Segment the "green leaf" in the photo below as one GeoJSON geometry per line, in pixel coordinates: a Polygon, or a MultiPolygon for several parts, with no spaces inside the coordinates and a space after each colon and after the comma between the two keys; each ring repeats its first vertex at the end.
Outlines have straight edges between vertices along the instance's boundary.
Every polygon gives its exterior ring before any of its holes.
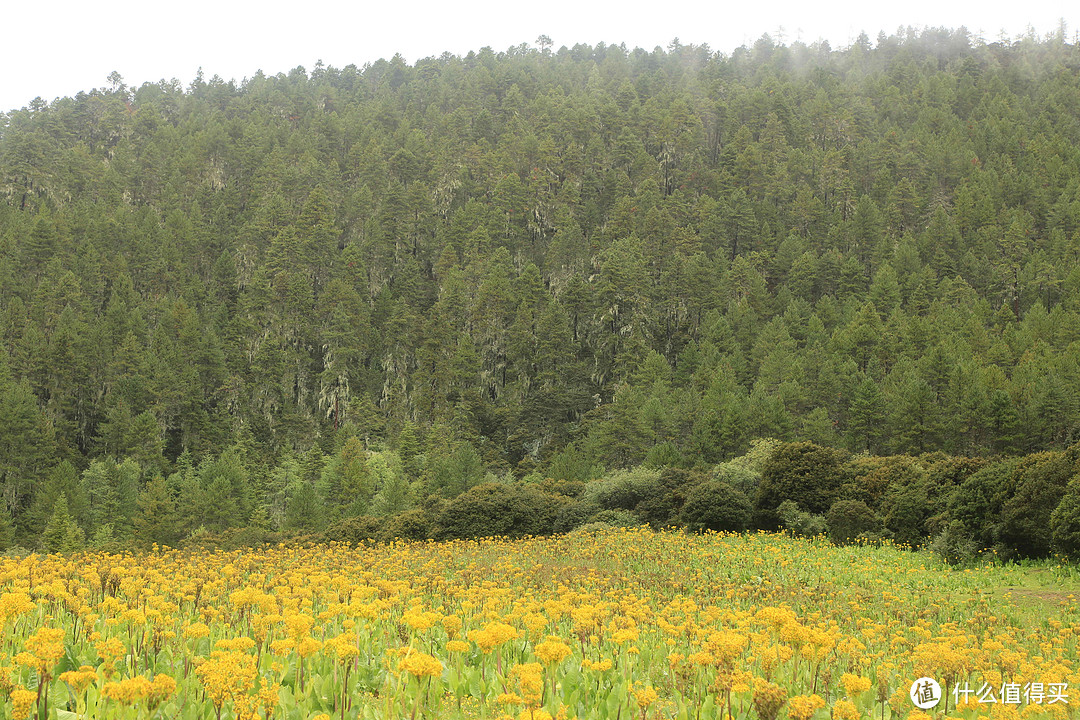
{"type": "Polygon", "coordinates": [[[485,696],[484,689],[485,691],[484,684],[481,678],[480,668],[472,668],[470,671],[470,675],[468,684],[469,690],[469,694],[474,697],[481,698],[485,696]]]}

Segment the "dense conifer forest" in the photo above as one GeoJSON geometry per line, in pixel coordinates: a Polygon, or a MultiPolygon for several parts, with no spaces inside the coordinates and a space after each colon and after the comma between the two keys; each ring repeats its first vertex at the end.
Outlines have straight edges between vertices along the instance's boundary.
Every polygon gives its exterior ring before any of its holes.
{"type": "Polygon", "coordinates": [[[0,116],[0,546],[64,550],[86,544],[273,538],[292,533],[416,537],[568,530],[587,522],[812,528],[823,518],[841,541],[860,534],[919,544],[934,536],[951,550],[997,545],[1022,555],[1080,548],[1080,485],[1073,489],[1080,417],[1080,47],[1059,36],[987,43],[964,32],[929,29],[857,41],[845,49],[761,39],[728,55],[676,42],[652,51],[615,46],[519,47],[404,62],[399,56],[360,68],[322,66],[226,83],[218,77],[127,86],[115,73],[106,87],[0,116]],[[788,488],[792,476],[823,480],[788,488]]]}

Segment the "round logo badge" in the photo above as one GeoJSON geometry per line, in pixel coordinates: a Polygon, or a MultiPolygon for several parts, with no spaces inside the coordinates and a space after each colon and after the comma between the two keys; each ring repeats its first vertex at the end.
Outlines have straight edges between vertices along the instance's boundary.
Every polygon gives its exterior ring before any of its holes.
{"type": "Polygon", "coordinates": [[[912,701],[915,706],[920,709],[929,709],[934,707],[941,701],[941,688],[938,682],[932,678],[926,677],[922,677],[912,683],[909,694],[912,701]]]}

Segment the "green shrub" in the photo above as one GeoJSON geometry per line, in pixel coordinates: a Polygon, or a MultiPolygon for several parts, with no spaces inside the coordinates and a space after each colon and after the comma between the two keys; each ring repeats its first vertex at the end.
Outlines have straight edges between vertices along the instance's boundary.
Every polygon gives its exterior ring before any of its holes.
{"type": "Polygon", "coordinates": [[[844,476],[843,464],[847,456],[841,451],[816,445],[809,442],[781,444],[762,465],[762,478],[754,505],[754,521],[757,526],[766,529],[775,529],[781,524],[778,509],[782,502],[789,500],[797,503],[800,509],[811,514],[822,514],[828,510],[838,497],[844,476]]]}
{"type": "Polygon", "coordinates": [[[996,539],[1023,557],[1043,557],[1049,555],[1054,544],[1051,522],[1052,514],[1064,496],[1068,482],[1075,472],[1075,467],[1064,453],[1039,453],[1027,457],[1020,463],[1015,491],[1001,509],[1001,526],[996,539]]]}
{"type": "Polygon", "coordinates": [[[668,467],[661,472],[659,478],[659,491],[641,500],[634,509],[635,514],[641,522],[649,525],[655,529],[660,529],[680,523],[680,515],[687,493],[696,486],[705,481],[707,477],[703,472],[673,467],[668,467]]]}
{"type": "Polygon", "coordinates": [[[518,493],[517,504],[517,512],[512,530],[512,534],[516,536],[529,535],[547,535],[553,533],[556,519],[562,508],[572,503],[571,499],[563,495],[549,493],[534,485],[515,486],[518,493]]]}
{"type": "Polygon", "coordinates": [[[751,505],[747,496],[726,482],[712,480],[697,485],[688,492],[679,517],[689,530],[743,531],[748,526],[751,516],[751,505]]]}
{"type": "Polygon", "coordinates": [[[264,528],[248,526],[248,527],[229,529],[219,534],[221,539],[219,547],[224,550],[232,550],[262,547],[268,545],[276,544],[282,540],[282,535],[264,528]]]}
{"type": "Polygon", "coordinates": [[[322,534],[326,542],[340,542],[355,546],[365,541],[373,540],[378,537],[381,529],[379,519],[371,516],[356,516],[342,519],[329,526],[322,534]]]}
{"type": "Polygon", "coordinates": [[[974,559],[977,553],[979,546],[966,527],[958,521],[952,521],[934,538],[929,547],[932,552],[942,558],[946,563],[955,565],[969,562],[974,559]]]}
{"type": "Polygon", "coordinates": [[[805,512],[793,500],[786,500],[777,507],[777,515],[783,528],[791,535],[801,537],[814,537],[824,534],[826,530],[825,520],[822,516],[805,512]]]}
{"type": "Polygon", "coordinates": [[[562,495],[571,498],[578,498],[584,490],[586,483],[581,481],[573,480],[559,480],[552,478],[546,478],[537,484],[540,489],[550,494],[562,495]]]}
{"type": "Polygon", "coordinates": [[[612,528],[625,527],[637,527],[643,524],[634,513],[624,510],[602,510],[590,518],[588,524],[602,524],[612,528]]]}
{"type": "Polygon", "coordinates": [[[898,483],[890,487],[881,505],[885,527],[892,536],[895,542],[913,547],[923,544],[932,534],[929,524],[935,506],[931,501],[931,493],[928,481],[925,476],[918,476],[898,483]]]}
{"type": "Polygon", "coordinates": [[[830,540],[836,544],[846,544],[865,534],[880,534],[881,521],[865,502],[858,500],[838,500],[831,507],[826,517],[826,524],[830,540]]]}
{"type": "Polygon", "coordinates": [[[553,531],[560,510],[569,502],[566,497],[545,493],[534,485],[522,486],[514,484],[486,483],[474,487],[445,503],[438,517],[436,537],[447,539],[503,535],[513,537],[548,534],[553,531]]]}
{"type": "Polygon", "coordinates": [[[720,464],[716,466],[713,475],[713,479],[719,481],[727,483],[744,494],[748,499],[756,497],[761,481],[761,474],[750,465],[733,461],[720,464]]]}
{"type": "Polygon", "coordinates": [[[403,539],[408,540],[424,540],[432,537],[434,532],[434,524],[430,516],[423,509],[413,509],[394,515],[386,520],[379,532],[380,539],[387,540],[403,539]]]}
{"type": "Polygon", "coordinates": [[[953,492],[948,502],[947,521],[959,521],[979,548],[994,547],[1004,556],[1038,557],[1048,555],[1054,543],[1050,522],[1053,511],[1064,496],[1069,479],[1075,472],[1075,466],[1063,452],[1044,452],[989,465],[964,480],[953,492]]]}
{"type": "Polygon", "coordinates": [[[1050,522],[1050,528],[1054,545],[1061,552],[1074,560],[1080,559],[1080,475],[1074,475],[1069,481],[1061,500],[1051,515],[1050,522]]]}
{"type": "Polygon", "coordinates": [[[674,492],[669,492],[662,495],[658,495],[641,501],[634,510],[634,514],[640,523],[647,524],[654,529],[658,530],[678,523],[680,511],[683,504],[683,498],[674,492]]]}
{"type": "Polygon", "coordinates": [[[665,490],[660,482],[661,471],[639,468],[617,471],[600,479],[587,483],[582,493],[581,499],[598,505],[601,509],[622,510],[632,511],[644,500],[663,495],[665,490]]]}
{"type": "Polygon", "coordinates": [[[914,457],[903,455],[875,457],[860,456],[852,458],[845,464],[846,478],[840,490],[840,499],[857,500],[862,501],[875,512],[884,514],[882,507],[887,501],[888,493],[898,485],[908,483],[917,478],[925,476],[925,472],[914,457]]]}
{"type": "Polygon", "coordinates": [[[557,511],[553,524],[553,533],[568,533],[588,523],[601,509],[596,503],[578,500],[567,504],[557,511]]]}

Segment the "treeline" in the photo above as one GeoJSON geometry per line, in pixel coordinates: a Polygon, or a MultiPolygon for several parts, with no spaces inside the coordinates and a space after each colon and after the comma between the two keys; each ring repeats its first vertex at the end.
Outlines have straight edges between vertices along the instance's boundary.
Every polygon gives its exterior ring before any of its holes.
{"type": "MultiPolygon", "coordinates": [[[[28,514],[34,524],[29,535],[41,552],[68,552],[90,547],[115,551],[160,545],[235,549],[279,542],[362,542],[540,535],[610,527],[647,525],[658,530],[714,531],[779,530],[810,537],[826,534],[835,543],[887,541],[912,548],[929,548],[951,562],[965,562],[988,550],[999,560],[1045,557],[1054,553],[1080,559],[1080,445],[1016,458],[978,459],[936,453],[874,457],[802,442],[756,441],[746,454],[708,468],[638,466],[582,478],[567,472],[523,478],[484,476],[478,457],[465,453],[410,483],[407,467],[423,458],[386,449],[367,450],[355,435],[328,456],[316,448],[301,456],[292,456],[260,475],[249,472],[242,447],[196,463],[183,454],[174,473],[141,484],[138,462],[95,461],[79,477],[67,462],[56,468],[28,514]]],[[[0,551],[12,543],[12,527],[0,527],[0,551]]]]}
{"type": "Polygon", "coordinates": [[[149,490],[182,508],[181,536],[201,512],[213,528],[258,521],[276,531],[288,527],[289,498],[341,493],[368,515],[379,492],[319,489],[334,478],[315,459],[338,456],[348,440],[399,459],[403,484],[463,488],[485,477],[587,477],[641,465],[697,471],[746,453],[755,438],[772,437],[876,454],[998,456],[1064,449],[1078,438],[1080,401],[1080,48],[1058,37],[986,44],[961,31],[929,30],[857,42],[843,49],[762,39],[729,55],[677,44],[653,51],[604,45],[453,56],[256,76],[240,84],[219,79],[112,86],[7,113],[0,122],[0,491],[16,539],[32,544],[62,491],[84,532],[135,533],[136,499],[149,490]],[[238,498],[232,511],[213,499],[228,487],[238,498]]]}

